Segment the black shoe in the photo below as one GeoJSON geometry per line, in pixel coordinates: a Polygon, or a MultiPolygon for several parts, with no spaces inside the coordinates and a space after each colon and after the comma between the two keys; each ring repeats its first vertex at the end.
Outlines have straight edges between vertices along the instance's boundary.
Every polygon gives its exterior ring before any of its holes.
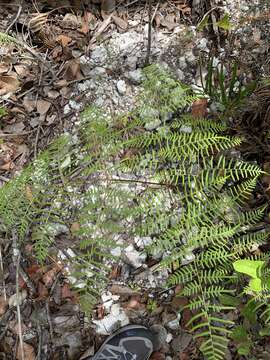
{"type": "Polygon", "coordinates": [[[150,330],[142,326],[136,325],[130,325],[122,328],[107,338],[95,355],[90,360],[147,360],[150,356],[153,351],[153,344],[154,340],[153,335],[150,330]]]}

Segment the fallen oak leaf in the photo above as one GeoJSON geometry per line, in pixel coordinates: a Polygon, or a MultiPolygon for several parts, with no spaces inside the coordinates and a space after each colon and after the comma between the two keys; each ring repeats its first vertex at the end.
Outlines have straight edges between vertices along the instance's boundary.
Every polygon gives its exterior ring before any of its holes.
{"type": "Polygon", "coordinates": [[[0,95],[4,95],[9,93],[13,93],[17,91],[15,90],[18,90],[20,86],[20,83],[16,77],[8,75],[0,75],[0,95]]]}
{"type": "Polygon", "coordinates": [[[51,105],[51,103],[45,100],[38,100],[36,105],[37,111],[40,115],[45,115],[48,111],[51,105]]]}

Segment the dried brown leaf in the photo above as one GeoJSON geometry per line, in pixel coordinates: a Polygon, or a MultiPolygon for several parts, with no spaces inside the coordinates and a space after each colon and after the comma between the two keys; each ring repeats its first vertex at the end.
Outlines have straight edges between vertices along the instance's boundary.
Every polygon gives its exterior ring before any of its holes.
{"type": "Polygon", "coordinates": [[[24,107],[25,109],[28,113],[32,112],[35,108],[35,104],[37,103],[33,100],[27,99],[29,98],[24,97],[23,102],[24,107]]]}
{"type": "Polygon", "coordinates": [[[15,165],[11,160],[10,162],[8,162],[2,165],[0,165],[0,170],[7,171],[14,169],[15,165]]]}
{"type": "Polygon", "coordinates": [[[99,320],[104,318],[105,314],[105,309],[103,305],[98,305],[97,312],[97,317],[99,320]]]}
{"type": "Polygon", "coordinates": [[[195,118],[202,118],[206,116],[207,114],[207,107],[208,101],[205,97],[204,99],[198,99],[193,102],[192,107],[192,116],[195,118]]]}
{"type": "Polygon", "coordinates": [[[0,74],[3,74],[8,72],[10,68],[10,65],[3,62],[4,63],[0,63],[0,74]]]}
{"type": "Polygon", "coordinates": [[[30,201],[33,201],[33,195],[31,187],[28,185],[27,185],[25,189],[26,198],[30,201]]]}
{"type": "Polygon", "coordinates": [[[68,283],[64,283],[62,287],[61,288],[61,298],[64,299],[62,300],[69,299],[73,302],[77,302],[77,298],[76,293],[75,293],[70,289],[70,285],[68,283]]]}
{"type": "Polygon", "coordinates": [[[128,26],[128,22],[119,17],[115,15],[112,15],[112,18],[115,24],[120,28],[124,30],[126,30],[128,26]]]}
{"type": "Polygon", "coordinates": [[[40,281],[38,283],[38,293],[37,297],[39,300],[43,300],[47,298],[49,294],[47,287],[40,281]]]}
{"type": "Polygon", "coordinates": [[[5,75],[0,75],[0,95],[4,95],[8,93],[14,93],[19,88],[20,84],[18,80],[15,76],[5,75]]]}
{"type": "Polygon", "coordinates": [[[28,67],[22,64],[17,64],[19,65],[14,65],[14,68],[16,72],[20,77],[24,77],[24,78],[29,75],[28,71],[28,67]]]}
{"type": "Polygon", "coordinates": [[[46,286],[49,287],[51,286],[55,279],[56,275],[59,271],[58,265],[57,267],[54,267],[43,275],[43,281],[46,286]]]}
{"type": "Polygon", "coordinates": [[[8,302],[7,299],[5,299],[2,295],[0,298],[0,316],[2,316],[6,311],[8,306],[8,302]]]}
{"type": "Polygon", "coordinates": [[[72,224],[70,228],[70,230],[72,234],[76,234],[76,233],[80,228],[80,223],[76,222],[72,223],[72,224]]]}
{"type": "Polygon", "coordinates": [[[157,13],[154,19],[156,24],[156,27],[159,28],[161,23],[161,16],[158,14],[157,13]]]}
{"type": "Polygon", "coordinates": [[[21,349],[20,343],[17,349],[16,358],[18,360],[35,360],[36,357],[34,349],[32,346],[24,342],[23,343],[23,349],[21,349]],[[24,354],[24,358],[22,354],[22,352],[24,354]]]}
{"type": "Polygon", "coordinates": [[[64,76],[65,80],[69,81],[74,80],[79,80],[83,78],[83,76],[81,72],[80,63],[75,59],[68,61],[68,63],[66,65],[66,71],[64,76]]]}
{"type": "Polygon", "coordinates": [[[18,123],[11,124],[4,127],[3,131],[6,133],[14,134],[18,134],[22,132],[24,130],[25,126],[23,122],[16,122],[18,123]]]}
{"type": "Polygon", "coordinates": [[[87,34],[89,32],[90,28],[89,29],[89,24],[91,17],[92,14],[91,13],[86,11],[84,14],[84,16],[82,18],[82,26],[80,30],[79,31],[84,34],[87,34]]]}
{"type": "Polygon", "coordinates": [[[72,40],[69,36],[62,34],[56,37],[56,40],[62,47],[66,47],[72,40]]]}
{"type": "Polygon", "coordinates": [[[48,111],[51,105],[51,103],[45,100],[38,100],[36,105],[37,109],[37,112],[41,115],[45,115],[48,111]]]}

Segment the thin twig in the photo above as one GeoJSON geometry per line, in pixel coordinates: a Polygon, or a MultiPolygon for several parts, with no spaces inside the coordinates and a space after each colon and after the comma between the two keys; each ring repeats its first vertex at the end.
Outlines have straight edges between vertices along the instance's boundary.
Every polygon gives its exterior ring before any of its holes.
{"type": "Polygon", "coordinates": [[[12,137],[16,136],[27,135],[33,132],[34,131],[36,130],[32,130],[30,131],[15,133],[11,134],[13,133],[0,133],[0,138],[3,137],[12,137]]]}
{"type": "Polygon", "coordinates": [[[156,6],[151,19],[151,23],[153,23],[153,21],[156,15],[158,8],[160,4],[160,2],[158,2],[156,6]]]}
{"type": "Polygon", "coordinates": [[[37,157],[37,149],[39,136],[40,132],[41,125],[40,123],[37,129],[35,140],[34,147],[34,159],[38,158],[37,157]]]}
{"type": "Polygon", "coordinates": [[[49,326],[49,331],[51,340],[51,344],[53,344],[53,333],[54,335],[52,323],[50,315],[49,302],[49,300],[46,300],[45,304],[46,308],[46,312],[48,324],[49,326]]]}
{"type": "Polygon", "coordinates": [[[42,333],[43,333],[42,329],[40,325],[38,325],[38,332],[39,338],[38,349],[37,360],[41,360],[42,359],[41,355],[42,357],[42,348],[43,338],[42,333]]]}
{"type": "Polygon", "coordinates": [[[151,48],[152,38],[152,0],[148,0],[148,38],[147,49],[147,53],[145,63],[145,65],[149,65],[150,63],[151,48]]]}
{"type": "Polygon", "coordinates": [[[33,282],[29,276],[21,266],[19,268],[19,272],[22,278],[26,284],[29,289],[30,289],[30,293],[32,294],[29,295],[35,295],[37,292],[36,288],[33,282]]]}
{"type": "Polygon", "coordinates": [[[3,260],[2,255],[2,246],[0,243],[0,270],[2,282],[3,292],[4,299],[5,301],[7,300],[6,293],[5,279],[4,274],[3,260]]]}
{"type": "Polygon", "coordinates": [[[18,6],[18,10],[17,13],[12,21],[5,31],[6,34],[8,34],[11,29],[18,19],[20,15],[22,10],[22,6],[18,4],[14,4],[12,5],[18,6]]]}
{"type": "Polygon", "coordinates": [[[19,271],[20,257],[20,253],[19,253],[17,258],[16,271],[16,288],[17,306],[16,304],[17,310],[18,327],[19,339],[20,349],[21,355],[21,359],[24,360],[25,360],[23,342],[22,329],[21,316],[19,298],[20,295],[19,290],[19,271]]]}

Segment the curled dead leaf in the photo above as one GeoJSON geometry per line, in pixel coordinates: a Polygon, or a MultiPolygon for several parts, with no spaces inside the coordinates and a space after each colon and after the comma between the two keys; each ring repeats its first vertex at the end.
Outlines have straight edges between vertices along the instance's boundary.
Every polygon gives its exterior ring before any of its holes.
{"type": "Polygon", "coordinates": [[[5,75],[0,75],[0,95],[4,95],[10,93],[14,93],[19,88],[20,84],[18,80],[15,76],[5,75]]]}

